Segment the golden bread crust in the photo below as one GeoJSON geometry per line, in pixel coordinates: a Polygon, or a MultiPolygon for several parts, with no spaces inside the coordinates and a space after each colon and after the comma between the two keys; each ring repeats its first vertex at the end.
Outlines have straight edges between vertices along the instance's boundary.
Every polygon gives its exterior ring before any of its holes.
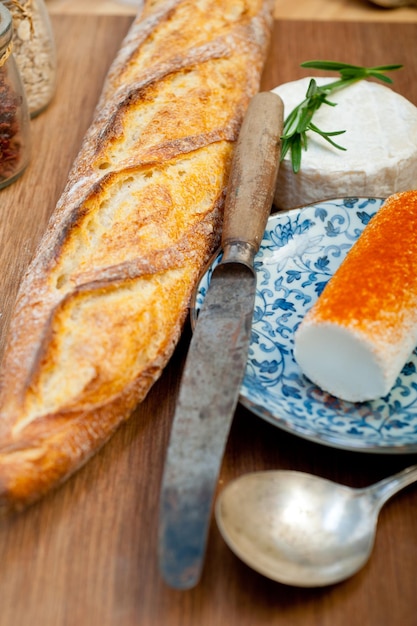
{"type": "Polygon", "coordinates": [[[20,288],[1,371],[0,438],[0,510],[4,512],[24,507],[67,478],[95,452],[131,413],[160,375],[179,339],[191,293],[202,269],[219,241],[223,204],[232,151],[248,101],[258,90],[272,22],[272,0],[201,0],[147,1],[135,20],[110,69],[93,119],[36,255],[20,288]]]}

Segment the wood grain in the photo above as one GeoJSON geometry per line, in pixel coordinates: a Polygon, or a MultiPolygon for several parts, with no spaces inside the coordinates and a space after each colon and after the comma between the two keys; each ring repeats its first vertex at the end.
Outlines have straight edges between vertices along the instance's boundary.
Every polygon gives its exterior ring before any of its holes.
{"type": "MultiPolygon", "coordinates": [[[[290,588],[268,581],[245,566],[226,548],[213,522],[202,583],[188,593],[166,589],[157,570],[157,523],[160,480],[182,365],[190,333],[188,327],[174,356],[159,382],[126,425],[122,426],[108,445],[65,485],[22,514],[0,522],[0,626],[350,626],[353,622],[371,626],[415,626],[417,551],[417,490],[411,486],[383,508],[375,548],[370,562],[357,576],[337,586],[315,590],[290,588]]],[[[132,18],[128,17],[56,16],[53,21],[59,50],[59,88],[52,106],[33,125],[34,154],[30,168],[18,182],[0,192],[0,247],[2,278],[0,299],[2,342],[19,279],[26,266],[66,180],[66,175],[91,118],[105,73],[132,18]]],[[[283,21],[276,22],[270,57],[262,82],[265,89],[306,74],[298,64],[310,58],[330,58],[368,64],[403,63],[405,68],[395,76],[395,89],[417,104],[417,60],[415,56],[417,25],[283,21]]],[[[417,461],[414,455],[368,455],[327,448],[295,437],[265,423],[239,406],[228,443],[219,488],[245,471],[284,468],[308,471],[355,486],[365,485],[417,461]]]]}
{"type": "MultiPolygon", "coordinates": [[[[406,6],[393,9],[382,8],[376,5],[370,0],[275,0],[275,19],[327,20],[390,22],[417,22],[417,8],[413,6],[406,6]]],[[[129,14],[133,16],[136,12],[139,1],[130,0],[45,0],[51,14],[103,14],[114,15],[129,14]]]]}

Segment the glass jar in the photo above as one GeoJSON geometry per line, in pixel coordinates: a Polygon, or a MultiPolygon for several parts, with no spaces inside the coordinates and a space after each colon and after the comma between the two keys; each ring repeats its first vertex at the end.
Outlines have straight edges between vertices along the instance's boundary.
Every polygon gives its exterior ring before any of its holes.
{"type": "Polygon", "coordinates": [[[12,53],[12,40],[13,28],[11,12],[0,2],[0,189],[11,183],[22,174],[29,161],[30,151],[30,118],[23,83],[12,53]]]}
{"type": "Polygon", "coordinates": [[[49,104],[55,91],[56,73],[56,56],[54,36],[48,11],[43,0],[2,0],[13,16],[13,53],[24,84],[30,115],[34,117],[43,111],[49,104]]]}

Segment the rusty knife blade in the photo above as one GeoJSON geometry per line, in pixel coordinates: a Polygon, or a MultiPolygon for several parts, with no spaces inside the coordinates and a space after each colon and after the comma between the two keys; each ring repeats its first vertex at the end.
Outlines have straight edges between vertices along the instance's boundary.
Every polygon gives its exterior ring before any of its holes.
{"type": "Polygon", "coordinates": [[[187,589],[196,585],[201,575],[211,517],[213,499],[222,460],[246,367],[256,290],[256,277],[253,267],[253,259],[260,245],[272,203],[278,169],[282,123],[282,102],[274,93],[258,93],[250,102],[235,150],[225,207],[225,218],[222,236],[223,258],[214,270],[207,293],[200,311],[186,360],[173,422],[163,476],[160,501],[159,534],[159,562],[162,575],[168,585],[178,589],[187,589]]]}

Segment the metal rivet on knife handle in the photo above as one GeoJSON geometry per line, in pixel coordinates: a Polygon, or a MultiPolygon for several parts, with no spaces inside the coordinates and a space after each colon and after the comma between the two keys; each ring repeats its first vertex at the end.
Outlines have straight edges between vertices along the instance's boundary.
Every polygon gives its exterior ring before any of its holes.
{"type": "Polygon", "coordinates": [[[225,207],[225,219],[223,235],[223,259],[215,269],[195,327],[185,365],[175,412],[162,481],[159,524],[159,562],[162,575],[168,585],[178,589],[187,589],[196,585],[201,575],[212,511],[212,504],[224,451],[245,371],[250,340],[257,279],[253,269],[253,257],[258,249],[272,204],[279,162],[279,147],[282,128],[282,102],[276,94],[260,93],[251,100],[235,150],[225,207]]]}

